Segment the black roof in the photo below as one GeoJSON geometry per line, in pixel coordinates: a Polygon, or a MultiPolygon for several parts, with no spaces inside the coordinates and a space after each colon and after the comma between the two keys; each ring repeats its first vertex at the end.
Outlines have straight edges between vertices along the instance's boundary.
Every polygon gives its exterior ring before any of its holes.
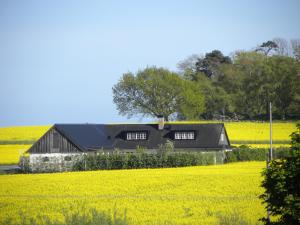
{"type": "Polygon", "coordinates": [[[55,124],[54,128],[77,146],[80,150],[85,151],[96,149],[113,149],[117,148],[122,149],[136,149],[137,145],[142,146],[148,149],[156,149],[160,144],[164,144],[168,139],[174,142],[174,148],[207,149],[215,149],[224,148],[224,146],[219,143],[221,133],[224,128],[225,137],[230,145],[224,124],[187,124],[182,123],[174,124],[165,124],[163,130],[158,130],[158,124],[76,124],[55,124]],[[176,131],[195,131],[195,140],[173,140],[175,130],[176,131]],[[145,131],[147,134],[147,140],[138,140],[134,141],[130,140],[126,140],[126,132],[145,131]]]}

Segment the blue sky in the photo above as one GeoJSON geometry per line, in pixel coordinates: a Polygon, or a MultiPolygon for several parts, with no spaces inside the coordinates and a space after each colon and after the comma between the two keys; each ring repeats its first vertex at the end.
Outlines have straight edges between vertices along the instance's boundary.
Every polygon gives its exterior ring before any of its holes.
{"type": "Polygon", "coordinates": [[[165,67],[175,71],[177,62],[192,54],[201,54],[218,48],[225,54],[229,54],[236,50],[248,50],[263,42],[277,37],[289,39],[300,38],[300,0],[291,0],[213,1],[127,1],[34,1],[0,0],[0,126],[25,125],[37,125],[59,123],[86,123],[138,122],[153,120],[138,116],[130,120],[119,115],[112,100],[112,86],[118,82],[122,74],[129,71],[133,72],[153,65],[165,67]]]}

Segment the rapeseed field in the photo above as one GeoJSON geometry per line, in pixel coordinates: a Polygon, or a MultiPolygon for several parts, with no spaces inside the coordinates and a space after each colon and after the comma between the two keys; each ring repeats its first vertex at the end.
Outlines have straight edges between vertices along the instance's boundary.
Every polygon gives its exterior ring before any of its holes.
{"type": "Polygon", "coordinates": [[[19,160],[19,157],[27,151],[31,145],[0,145],[0,164],[17,164],[19,160]]]}
{"type": "MultiPolygon", "coordinates": [[[[269,140],[269,122],[224,122],[225,127],[230,140],[232,145],[239,145],[243,144],[248,145],[254,147],[262,147],[268,146],[269,140]]],[[[273,142],[275,147],[284,146],[289,146],[290,140],[290,134],[296,130],[296,122],[280,122],[276,121],[278,122],[273,122],[273,142]]],[[[169,122],[172,123],[218,123],[215,121],[191,121],[183,122],[169,122]]]]}
{"type": "Polygon", "coordinates": [[[126,212],[128,220],[131,224],[220,224],[220,217],[225,218],[231,215],[237,215],[248,224],[254,224],[265,215],[264,207],[258,197],[264,191],[260,186],[262,180],[261,171],[265,166],[265,162],[246,162],[222,165],[179,168],[100,171],[78,172],[47,174],[0,175],[0,223],[4,223],[6,219],[11,218],[14,223],[20,223],[20,213],[28,219],[44,215],[52,220],[63,220],[63,211],[70,210],[94,208],[111,214],[114,209],[121,215],[126,212]]]}
{"type": "Polygon", "coordinates": [[[33,143],[43,135],[51,126],[47,125],[48,126],[26,126],[8,127],[4,127],[0,128],[0,164],[17,164],[21,155],[29,149],[33,143]]]}
{"type": "Polygon", "coordinates": [[[39,138],[52,126],[49,125],[45,125],[47,126],[24,126],[8,127],[4,127],[0,128],[0,144],[7,143],[15,144],[17,143],[31,141],[35,141],[39,138]]]}
{"type": "MultiPolygon", "coordinates": [[[[9,127],[0,128],[0,164],[9,164],[18,163],[20,154],[25,148],[27,150],[31,145],[33,143],[43,135],[51,126],[47,125],[48,126],[31,126],[9,127]]],[[[265,148],[269,147],[269,124],[264,122],[225,122],[225,126],[232,146],[247,145],[254,148],[265,148]]],[[[290,138],[289,135],[296,130],[296,123],[290,122],[273,122],[273,147],[289,147],[290,138]]],[[[215,123],[215,121],[188,121],[186,122],[169,122],[172,123],[215,123]]]]}

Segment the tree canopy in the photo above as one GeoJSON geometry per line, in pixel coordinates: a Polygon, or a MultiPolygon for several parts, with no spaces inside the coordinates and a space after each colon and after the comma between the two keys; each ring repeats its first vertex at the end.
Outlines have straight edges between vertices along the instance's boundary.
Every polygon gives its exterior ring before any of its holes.
{"type": "Polygon", "coordinates": [[[143,70],[138,71],[136,75],[132,73],[125,73],[118,83],[113,88],[113,95],[114,101],[120,114],[130,117],[137,114],[148,115],[146,116],[157,117],[162,115],[167,121],[172,114],[181,113],[185,118],[190,119],[198,118],[204,109],[204,98],[200,87],[195,83],[180,78],[179,75],[175,73],[163,68],[150,67],[143,70]]]}
{"type": "Polygon", "coordinates": [[[179,73],[173,72],[163,68],[151,67],[139,71],[135,74],[131,72],[125,73],[119,81],[113,88],[113,95],[114,101],[120,114],[130,117],[139,114],[152,117],[163,115],[165,119],[232,119],[237,120],[268,119],[268,102],[273,102],[273,115],[275,119],[300,119],[300,81],[299,38],[289,42],[283,39],[277,38],[270,41],[263,42],[257,49],[249,51],[237,51],[229,57],[225,55],[219,50],[214,50],[203,55],[194,54],[178,63],[179,73]]]}
{"type": "Polygon", "coordinates": [[[197,62],[196,63],[196,72],[201,72],[205,74],[208,77],[218,76],[218,75],[220,72],[219,68],[221,64],[230,64],[232,63],[230,57],[226,56],[224,56],[222,52],[218,50],[214,50],[211,52],[206,54],[204,58],[198,58],[197,62]]]}

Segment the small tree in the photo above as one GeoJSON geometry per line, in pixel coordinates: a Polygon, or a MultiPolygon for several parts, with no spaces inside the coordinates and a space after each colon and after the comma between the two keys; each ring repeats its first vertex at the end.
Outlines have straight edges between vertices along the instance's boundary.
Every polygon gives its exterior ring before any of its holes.
{"type": "Polygon", "coordinates": [[[167,161],[168,155],[169,153],[174,152],[174,145],[172,141],[168,140],[166,140],[168,141],[164,144],[159,145],[159,147],[157,151],[157,156],[160,162],[160,166],[163,167],[165,167],[167,165],[167,161]]]}
{"type": "Polygon", "coordinates": [[[279,216],[278,221],[274,222],[270,222],[265,218],[261,219],[267,224],[282,224],[289,225],[300,224],[300,123],[298,123],[296,132],[292,133],[291,138],[291,147],[292,155],[281,160],[275,160],[271,161],[268,169],[263,172],[264,178],[261,186],[265,188],[265,192],[260,196],[264,201],[267,205],[267,207],[270,211],[271,215],[275,216],[279,216]]]}

